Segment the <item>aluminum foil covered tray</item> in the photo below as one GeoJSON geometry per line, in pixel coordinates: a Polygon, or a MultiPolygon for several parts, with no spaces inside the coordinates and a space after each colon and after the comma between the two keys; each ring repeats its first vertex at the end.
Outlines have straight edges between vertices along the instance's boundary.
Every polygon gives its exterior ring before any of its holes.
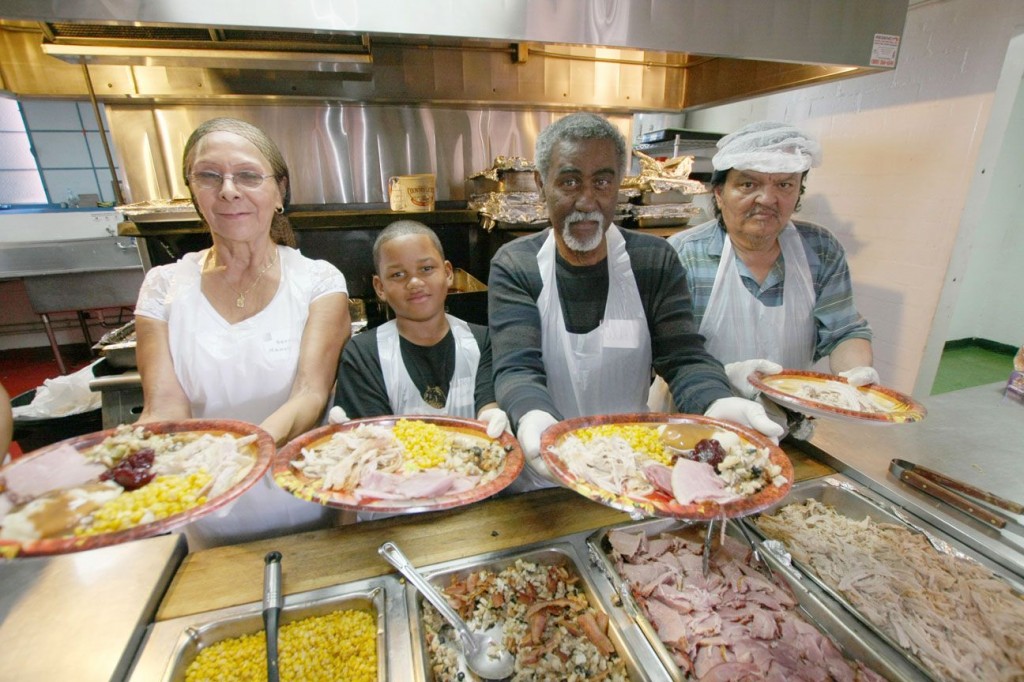
{"type": "MultiPolygon", "coordinates": [[[[664,679],[650,676],[645,668],[657,663],[649,649],[638,652],[628,644],[619,624],[608,612],[574,547],[566,542],[543,547],[487,554],[440,565],[424,572],[430,582],[446,593],[472,628],[495,621],[502,623],[506,647],[516,655],[516,672],[510,680],[637,680],[664,679]]],[[[411,585],[407,585],[407,606],[410,616],[415,680],[426,682],[446,682],[450,680],[476,680],[462,661],[453,631],[411,585]]]]}
{"type": "Polygon", "coordinates": [[[706,524],[663,519],[616,526],[599,531],[587,539],[592,560],[619,595],[623,609],[638,624],[672,680],[748,680],[771,679],[921,680],[915,670],[848,614],[831,609],[826,596],[814,586],[758,562],[735,521],[727,524],[725,535],[714,535],[707,577],[702,569],[706,524]]]}
{"type": "MultiPolygon", "coordinates": [[[[281,616],[280,656],[282,676],[286,674],[286,646],[284,638],[285,628],[305,619],[326,616],[344,611],[353,611],[371,616],[376,640],[376,675],[371,678],[382,682],[408,678],[408,651],[406,633],[407,616],[401,596],[401,587],[391,575],[287,596],[281,616]]],[[[159,622],[151,626],[128,679],[134,681],[182,682],[189,678],[187,671],[204,650],[224,642],[247,636],[263,637],[262,603],[253,603],[159,622]]],[[[239,668],[237,680],[252,679],[246,671],[239,668]]],[[[251,659],[255,665],[263,664],[264,658],[251,659]]]]}
{"type": "Polygon", "coordinates": [[[885,500],[842,476],[806,481],[794,487],[786,501],[744,521],[763,539],[769,553],[785,564],[784,571],[813,583],[911,663],[923,677],[935,680],[1024,680],[1024,586],[992,561],[953,540],[908,511],[885,500]]]}

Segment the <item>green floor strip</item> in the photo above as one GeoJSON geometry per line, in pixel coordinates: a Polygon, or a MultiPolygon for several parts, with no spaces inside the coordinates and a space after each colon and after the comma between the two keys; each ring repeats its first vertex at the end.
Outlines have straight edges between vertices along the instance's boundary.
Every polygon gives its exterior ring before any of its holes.
{"type": "Polygon", "coordinates": [[[944,350],[932,390],[932,395],[1007,380],[1013,368],[1013,355],[977,347],[955,347],[944,350]]]}

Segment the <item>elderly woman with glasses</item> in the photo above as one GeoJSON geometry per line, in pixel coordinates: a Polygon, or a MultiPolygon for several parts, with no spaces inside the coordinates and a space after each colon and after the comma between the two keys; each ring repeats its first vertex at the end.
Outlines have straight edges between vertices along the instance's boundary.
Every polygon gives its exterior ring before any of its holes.
{"type": "MultiPolygon", "coordinates": [[[[183,172],[196,209],[213,236],[210,249],[187,254],[177,262],[148,271],[136,307],[137,352],[145,403],[139,422],[201,418],[232,418],[260,425],[279,445],[317,425],[331,394],[340,351],[351,333],[345,276],[328,262],[309,259],[294,249],[294,235],[284,211],[290,199],[289,170],[277,146],[261,129],[237,119],[217,118],[199,124],[184,146],[183,172]]],[[[240,498],[225,518],[213,519],[217,528],[188,537],[193,548],[272,535],[321,525],[323,510],[317,505],[294,499],[267,479],[240,498]]],[[[204,518],[192,526],[211,525],[204,518]]]]}

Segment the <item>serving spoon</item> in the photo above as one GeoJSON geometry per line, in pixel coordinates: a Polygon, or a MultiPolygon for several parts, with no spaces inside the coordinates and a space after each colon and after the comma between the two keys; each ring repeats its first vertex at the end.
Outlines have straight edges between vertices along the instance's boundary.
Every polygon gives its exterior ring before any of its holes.
{"type": "Polygon", "coordinates": [[[263,615],[265,628],[268,682],[278,682],[279,678],[278,657],[278,635],[279,621],[282,603],[281,586],[281,552],[271,551],[265,557],[264,584],[263,615]]]}
{"type": "Polygon", "coordinates": [[[379,547],[378,553],[392,565],[415,586],[424,597],[454,628],[462,645],[466,665],[472,673],[485,680],[504,680],[514,673],[514,656],[505,648],[500,636],[489,630],[483,633],[473,632],[450,605],[445,597],[418,572],[394,543],[387,541],[379,547]]]}

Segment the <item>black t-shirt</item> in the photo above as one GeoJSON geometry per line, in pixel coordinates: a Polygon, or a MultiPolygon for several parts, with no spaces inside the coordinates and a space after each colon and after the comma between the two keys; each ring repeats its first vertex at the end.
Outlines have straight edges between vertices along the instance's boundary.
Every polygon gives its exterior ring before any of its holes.
{"type": "Polygon", "coordinates": [[[605,311],[609,287],[609,276],[607,258],[594,265],[578,266],[571,264],[560,256],[556,254],[556,275],[561,306],[567,332],[577,334],[590,333],[601,323],[605,311]]]}
{"type": "Polygon", "coordinates": [[[443,339],[433,346],[419,346],[399,335],[399,341],[402,358],[410,377],[426,403],[436,408],[443,408],[446,403],[451,380],[454,373],[456,349],[453,333],[450,329],[443,339]]]}
{"type": "MultiPolygon", "coordinates": [[[[392,415],[392,410],[383,376],[377,342],[377,329],[373,328],[353,336],[343,350],[339,368],[334,404],[342,407],[350,418],[370,417],[392,415]]],[[[455,367],[455,340],[450,330],[444,339],[433,347],[417,346],[399,336],[402,359],[414,383],[422,394],[433,387],[441,390],[446,398],[455,367]]],[[[474,401],[476,412],[489,403],[495,402],[493,383],[491,349],[487,327],[468,323],[480,350],[480,359],[477,369],[474,401]]]]}

